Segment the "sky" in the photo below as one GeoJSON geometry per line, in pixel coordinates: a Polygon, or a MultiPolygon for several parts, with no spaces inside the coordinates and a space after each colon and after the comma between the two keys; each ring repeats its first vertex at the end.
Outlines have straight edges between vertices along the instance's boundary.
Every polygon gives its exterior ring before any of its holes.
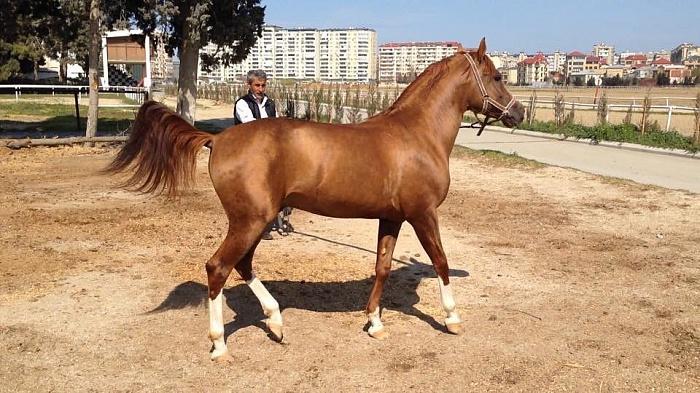
{"type": "Polygon", "coordinates": [[[466,47],[476,47],[481,37],[486,37],[488,51],[525,52],[529,54],[537,52],[572,51],[591,52],[594,44],[603,43],[614,46],[616,52],[670,50],[685,42],[700,45],[700,0],[581,0],[577,1],[563,0],[505,0],[497,1],[475,0],[374,0],[261,0],[262,5],[266,6],[265,23],[288,28],[340,28],[359,27],[375,29],[378,43],[414,41],[458,41],[466,47]]]}

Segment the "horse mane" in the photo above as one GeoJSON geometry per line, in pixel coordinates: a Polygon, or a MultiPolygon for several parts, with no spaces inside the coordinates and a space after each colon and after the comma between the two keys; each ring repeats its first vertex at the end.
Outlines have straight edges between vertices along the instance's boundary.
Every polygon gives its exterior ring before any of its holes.
{"type": "MultiPolygon", "coordinates": [[[[384,112],[387,114],[400,110],[406,107],[413,96],[420,96],[421,92],[433,89],[436,83],[441,79],[443,75],[449,71],[449,63],[456,55],[452,55],[430,65],[410,84],[407,87],[390,107],[384,112]]],[[[467,52],[459,51],[454,54],[463,54],[467,52]]]]}
{"type": "MultiPolygon", "coordinates": [[[[413,99],[413,97],[420,97],[423,92],[432,90],[437,83],[445,74],[449,72],[450,63],[453,59],[458,58],[462,55],[473,56],[477,50],[468,50],[462,49],[457,51],[454,55],[445,58],[428,66],[401,94],[395,102],[381,114],[389,114],[407,107],[413,99]]],[[[487,56],[484,58],[486,71],[493,74],[498,72],[493,63],[487,56]]],[[[469,72],[471,68],[467,66],[462,69],[462,75],[469,72]]]]}

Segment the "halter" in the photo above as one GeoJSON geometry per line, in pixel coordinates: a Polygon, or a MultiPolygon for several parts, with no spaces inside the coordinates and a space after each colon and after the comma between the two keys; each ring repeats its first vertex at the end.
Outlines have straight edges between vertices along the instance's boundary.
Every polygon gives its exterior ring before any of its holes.
{"type": "Polygon", "coordinates": [[[480,128],[476,136],[480,136],[486,125],[489,125],[501,120],[505,116],[516,101],[512,94],[510,100],[507,105],[504,106],[495,100],[491,98],[487,92],[480,74],[479,74],[476,63],[468,53],[464,53],[465,56],[470,64],[472,70],[483,99],[483,105],[481,113],[485,115],[485,119],[483,121],[479,120],[477,112],[472,110],[478,120],[467,126],[463,126],[459,128],[480,128]],[[502,111],[501,114],[498,118],[494,118],[489,123],[489,118],[492,118],[487,114],[488,106],[490,105],[502,111]]]}

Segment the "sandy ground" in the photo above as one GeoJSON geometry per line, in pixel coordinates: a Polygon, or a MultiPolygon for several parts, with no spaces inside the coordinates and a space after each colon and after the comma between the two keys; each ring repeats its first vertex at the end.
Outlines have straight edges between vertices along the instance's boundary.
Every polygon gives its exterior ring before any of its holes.
{"type": "Polygon", "coordinates": [[[455,154],[451,161],[452,187],[440,211],[443,242],[450,262],[456,299],[467,332],[457,337],[444,332],[435,275],[410,226],[405,225],[397,244],[393,271],[383,298],[383,318],[391,337],[380,342],[367,336],[363,311],[372,281],[376,227],[375,221],[330,219],[295,210],[291,219],[298,233],[261,244],[254,259],[255,270],[281,305],[286,325],[285,340],[281,345],[269,339],[258,302],[244,283],[232,275],[225,290],[226,340],[236,362],[224,365],[210,362],[204,264],[222,239],[227,224],[206,172],[207,153],[200,154],[197,187],[175,201],[133,194],[116,188],[118,180],[96,173],[115,155],[115,148],[73,148],[0,149],[0,346],[0,392],[121,391],[269,391],[274,392],[345,391],[579,391],[583,392],[650,391],[691,392],[700,390],[700,200],[697,195],[604,178],[562,168],[506,164],[483,157],[455,154]]]}

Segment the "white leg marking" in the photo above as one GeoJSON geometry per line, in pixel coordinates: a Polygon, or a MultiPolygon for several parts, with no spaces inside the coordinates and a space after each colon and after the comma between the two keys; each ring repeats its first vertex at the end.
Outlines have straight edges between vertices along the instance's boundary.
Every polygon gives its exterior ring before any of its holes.
{"type": "Polygon", "coordinates": [[[447,319],[446,317],[445,323],[449,325],[452,324],[458,324],[462,322],[458,314],[455,310],[456,308],[456,304],[453,295],[452,290],[450,285],[444,285],[442,279],[438,277],[439,288],[441,300],[443,308],[447,314],[447,319]]]}
{"type": "Polygon", "coordinates": [[[209,309],[210,323],[209,336],[213,343],[214,347],[210,358],[215,359],[228,353],[224,338],[223,309],[223,295],[221,290],[214,300],[209,299],[209,309]]]}
{"type": "Polygon", "coordinates": [[[368,313],[368,319],[370,323],[370,328],[369,326],[368,332],[371,336],[375,337],[378,332],[382,331],[384,327],[381,321],[380,316],[380,308],[378,305],[374,312],[368,313]]]}
{"type": "Polygon", "coordinates": [[[269,322],[282,326],[283,322],[278,303],[272,296],[257,277],[253,275],[253,278],[245,283],[247,284],[259,300],[263,309],[265,315],[269,318],[269,322]]]}

